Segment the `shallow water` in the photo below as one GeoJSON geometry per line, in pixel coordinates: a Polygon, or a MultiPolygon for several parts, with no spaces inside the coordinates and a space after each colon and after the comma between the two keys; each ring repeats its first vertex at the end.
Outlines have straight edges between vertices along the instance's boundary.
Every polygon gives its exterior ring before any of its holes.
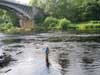
{"type": "Polygon", "coordinates": [[[29,35],[8,35],[0,34],[0,48],[1,46],[0,52],[1,56],[3,52],[5,52],[10,55],[13,56],[11,57],[17,61],[12,61],[6,66],[0,70],[0,75],[100,75],[100,42],[98,39],[100,36],[99,34],[88,34],[81,35],[62,33],[41,33],[43,34],[29,35]],[[45,44],[46,46],[47,44],[50,49],[49,60],[50,60],[51,66],[49,69],[46,67],[45,58],[45,51],[42,49],[45,48],[45,44]],[[47,40],[54,37],[61,37],[59,38],[64,39],[63,41],[53,42],[47,40]],[[9,71],[7,70],[12,69],[9,71]],[[78,39],[80,40],[77,40],[78,39]]]}

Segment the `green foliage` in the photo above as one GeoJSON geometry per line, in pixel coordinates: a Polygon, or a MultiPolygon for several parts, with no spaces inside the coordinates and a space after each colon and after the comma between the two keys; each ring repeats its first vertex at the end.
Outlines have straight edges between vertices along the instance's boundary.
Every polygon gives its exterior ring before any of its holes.
{"type": "Polygon", "coordinates": [[[4,26],[5,29],[9,29],[14,27],[14,25],[10,23],[8,23],[5,25],[4,26]]]}
{"type": "Polygon", "coordinates": [[[53,17],[47,17],[44,21],[44,26],[46,30],[54,31],[58,30],[63,31],[67,31],[67,30],[71,23],[71,21],[65,18],[61,19],[57,19],[53,17]]]}
{"type": "Polygon", "coordinates": [[[17,23],[18,19],[14,13],[7,11],[3,9],[0,9],[0,24],[7,23],[12,23],[14,25],[18,25],[18,21],[17,23]]]}
{"type": "Polygon", "coordinates": [[[2,9],[0,9],[0,32],[9,33],[19,33],[21,31],[17,28],[18,27],[14,25],[18,25],[17,20],[18,22],[18,19],[15,14],[9,11],[2,9]]]}
{"type": "Polygon", "coordinates": [[[8,16],[9,20],[8,22],[12,23],[13,25],[17,25],[17,27],[19,23],[18,22],[18,18],[15,14],[15,13],[10,12],[6,12],[6,16],[8,16]]]}
{"type": "MultiPolygon", "coordinates": [[[[73,12],[75,13],[73,18],[72,16],[70,19],[75,21],[76,22],[84,22],[92,20],[100,20],[100,16],[97,15],[100,15],[100,2],[97,0],[85,0],[87,1],[83,0],[82,4],[79,5],[74,7],[75,10],[75,8],[77,9],[73,12]],[[74,18],[75,16],[75,20],[74,18]]],[[[76,0],[76,1],[77,1],[78,0],[76,0]]]]}
{"type": "Polygon", "coordinates": [[[71,23],[70,21],[64,18],[64,19],[59,20],[58,27],[57,28],[63,31],[66,31],[71,23]]]}
{"type": "Polygon", "coordinates": [[[34,6],[36,6],[43,9],[44,11],[50,15],[52,15],[54,17],[61,18],[66,17],[66,14],[67,13],[69,13],[69,8],[70,10],[69,5],[71,5],[67,2],[70,0],[44,0],[46,1],[42,0],[30,0],[30,3],[34,6]],[[66,12],[66,13],[65,13],[65,12],[66,12]]]}
{"type": "Polygon", "coordinates": [[[100,32],[100,21],[99,23],[95,21],[93,22],[92,20],[91,22],[82,24],[78,24],[77,27],[77,31],[84,32],[90,32],[91,33],[96,32],[100,32]]]}
{"type": "Polygon", "coordinates": [[[100,16],[97,15],[100,15],[100,4],[96,2],[90,2],[92,3],[88,3],[84,8],[86,9],[82,12],[83,15],[81,16],[85,19],[82,19],[86,21],[93,20],[100,20],[100,16]]]}
{"type": "Polygon", "coordinates": [[[100,15],[99,17],[100,13],[100,0],[44,0],[46,1],[42,0],[32,0],[29,2],[34,3],[32,5],[36,6],[43,9],[45,12],[54,17],[62,19],[60,18],[66,18],[72,21],[73,22],[81,22],[93,20],[100,20],[100,15]]]}
{"type": "Polygon", "coordinates": [[[6,25],[0,25],[0,32],[12,34],[25,34],[29,33],[28,34],[33,32],[31,31],[35,31],[34,30],[33,26],[32,28],[28,28],[26,29],[13,26],[15,25],[8,24],[4,24],[6,25]]]}
{"type": "Polygon", "coordinates": [[[58,25],[58,20],[56,18],[52,17],[47,17],[44,22],[45,29],[48,30],[49,28],[49,30],[55,27],[56,27],[57,23],[58,25]]]}
{"type": "Polygon", "coordinates": [[[5,31],[9,29],[16,27],[10,23],[4,23],[0,25],[0,31],[5,31]]]}

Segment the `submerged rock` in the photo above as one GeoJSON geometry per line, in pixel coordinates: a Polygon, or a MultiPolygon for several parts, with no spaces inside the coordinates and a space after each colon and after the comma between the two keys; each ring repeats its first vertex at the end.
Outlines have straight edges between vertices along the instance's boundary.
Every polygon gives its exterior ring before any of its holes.
{"type": "Polygon", "coordinates": [[[6,55],[4,52],[2,56],[0,56],[0,66],[1,68],[8,65],[11,60],[11,55],[6,55]]]}
{"type": "Polygon", "coordinates": [[[84,63],[88,64],[92,64],[94,60],[93,58],[83,57],[83,59],[82,59],[84,63]]]}

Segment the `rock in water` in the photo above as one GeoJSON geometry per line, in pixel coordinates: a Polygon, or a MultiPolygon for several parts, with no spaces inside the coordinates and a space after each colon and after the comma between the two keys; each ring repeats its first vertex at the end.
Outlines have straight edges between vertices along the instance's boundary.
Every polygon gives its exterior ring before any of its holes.
{"type": "Polygon", "coordinates": [[[1,56],[0,57],[0,67],[3,67],[8,65],[11,60],[11,56],[10,55],[6,55],[5,53],[1,56]]]}

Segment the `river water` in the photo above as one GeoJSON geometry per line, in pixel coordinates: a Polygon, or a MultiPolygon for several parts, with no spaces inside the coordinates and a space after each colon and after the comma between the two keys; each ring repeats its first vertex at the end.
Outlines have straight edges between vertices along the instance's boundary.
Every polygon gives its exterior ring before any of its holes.
{"type": "Polygon", "coordinates": [[[27,35],[9,35],[0,33],[0,56],[4,52],[9,55],[11,55],[12,59],[16,60],[15,61],[11,61],[8,65],[3,67],[4,68],[0,68],[0,75],[100,75],[100,39],[99,41],[100,35],[98,34],[77,34],[59,33],[46,33],[27,35]],[[49,60],[50,64],[51,64],[49,68],[46,66],[45,57],[45,53],[44,48],[47,46],[47,44],[50,50],[49,56],[49,60]]]}

